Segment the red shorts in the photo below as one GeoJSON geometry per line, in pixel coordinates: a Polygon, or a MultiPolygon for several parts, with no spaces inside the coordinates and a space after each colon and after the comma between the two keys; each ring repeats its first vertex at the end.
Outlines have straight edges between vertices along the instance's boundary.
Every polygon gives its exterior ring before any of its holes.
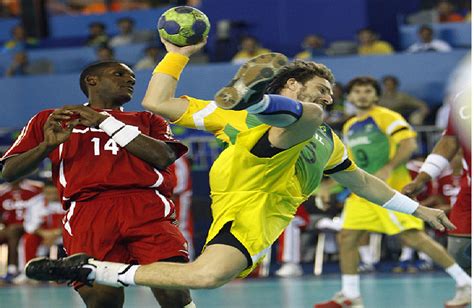
{"type": "Polygon", "coordinates": [[[162,196],[161,197],[152,189],[146,190],[120,191],[102,193],[94,199],[81,202],[71,202],[71,206],[63,220],[63,232],[64,246],[68,255],[82,252],[90,255],[99,260],[127,263],[147,264],[174,257],[182,257],[188,261],[187,243],[175,224],[173,219],[174,205],[162,196]]]}
{"type": "Polygon", "coordinates": [[[471,191],[470,187],[462,187],[459,193],[456,201],[449,215],[450,219],[456,227],[456,229],[448,232],[448,234],[453,235],[471,235],[471,191]]]}

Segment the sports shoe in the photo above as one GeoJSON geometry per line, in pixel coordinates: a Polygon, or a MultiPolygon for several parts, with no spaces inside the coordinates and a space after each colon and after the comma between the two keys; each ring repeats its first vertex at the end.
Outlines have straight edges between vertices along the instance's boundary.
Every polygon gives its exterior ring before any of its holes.
{"type": "Polygon", "coordinates": [[[363,301],[362,303],[362,298],[360,297],[354,299],[350,299],[343,295],[341,291],[335,294],[333,298],[329,301],[315,304],[313,308],[364,308],[363,301]]]}
{"type": "Polygon", "coordinates": [[[298,277],[303,275],[303,271],[301,265],[293,263],[284,263],[274,274],[280,277],[298,277]]]}
{"type": "Polygon", "coordinates": [[[415,262],[415,265],[419,272],[420,271],[424,271],[424,272],[428,271],[432,271],[433,269],[433,263],[425,260],[419,260],[415,262]]]}
{"type": "Polygon", "coordinates": [[[281,68],[289,62],[285,55],[278,53],[267,53],[255,57],[246,62],[238,71],[229,84],[218,91],[215,96],[215,102],[219,107],[223,109],[242,110],[258,102],[262,99],[266,87],[281,68]]]}
{"type": "Polygon", "coordinates": [[[397,273],[415,273],[418,271],[416,267],[410,261],[406,260],[408,261],[400,261],[397,266],[392,269],[392,272],[397,273]]]}
{"type": "Polygon", "coordinates": [[[59,260],[53,260],[43,257],[33,259],[29,261],[25,267],[25,273],[28,278],[43,281],[56,281],[60,282],[69,281],[75,281],[84,283],[90,286],[92,282],[87,278],[92,269],[90,268],[84,267],[84,265],[94,266],[89,263],[90,257],[83,253],[79,253],[59,260]]]}
{"type": "Polygon", "coordinates": [[[457,287],[456,290],[455,297],[445,303],[445,308],[458,308],[465,307],[469,304],[471,303],[471,285],[465,285],[467,286],[457,287]]]}
{"type": "Polygon", "coordinates": [[[8,284],[12,283],[13,279],[19,275],[17,274],[8,273],[6,274],[5,275],[0,277],[0,279],[3,283],[8,284]]]}
{"type": "Polygon", "coordinates": [[[12,283],[15,285],[20,285],[33,284],[37,284],[41,282],[34,280],[28,278],[25,274],[26,273],[22,273],[20,274],[12,280],[12,283]]]}
{"type": "Polygon", "coordinates": [[[360,263],[358,267],[358,272],[361,273],[371,273],[376,271],[375,266],[372,264],[361,262],[360,263]]]}

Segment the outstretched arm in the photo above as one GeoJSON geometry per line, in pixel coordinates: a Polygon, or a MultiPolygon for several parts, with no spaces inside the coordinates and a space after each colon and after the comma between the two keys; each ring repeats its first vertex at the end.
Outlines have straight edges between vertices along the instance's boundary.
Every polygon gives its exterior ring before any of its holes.
{"type": "Polygon", "coordinates": [[[431,209],[420,205],[411,199],[397,192],[391,188],[385,183],[379,179],[358,168],[353,171],[342,171],[332,174],[331,177],[341,184],[349,188],[352,192],[369,201],[382,206],[385,208],[413,215],[423,220],[436,229],[444,231],[446,228],[450,230],[456,228],[447,218],[443,211],[435,209],[431,209]]]}
{"type": "Polygon", "coordinates": [[[142,105],[144,108],[156,114],[158,114],[172,121],[178,120],[187,110],[189,102],[185,99],[175,97],[175,93],[180,73],[184,68],[188,61],[190,56],[201,49],[207,43],[204,41],[195,45],[180,47],[174,45],[162,39],[168,53],[154,71],[143,100],[142,105]]]}

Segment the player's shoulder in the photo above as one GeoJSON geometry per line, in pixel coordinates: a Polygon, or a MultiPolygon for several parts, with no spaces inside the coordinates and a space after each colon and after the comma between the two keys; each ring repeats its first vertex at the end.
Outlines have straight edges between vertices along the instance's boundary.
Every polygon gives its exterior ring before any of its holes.
{"type": "Polygon", "coordinates": [[[396,118],[398,119],[399,118],[403,116],[399,113],[385,107],[379,106],[374,106],[371,112],[371,115],[375,118],[379,120],[384,120],[396,118]]]}

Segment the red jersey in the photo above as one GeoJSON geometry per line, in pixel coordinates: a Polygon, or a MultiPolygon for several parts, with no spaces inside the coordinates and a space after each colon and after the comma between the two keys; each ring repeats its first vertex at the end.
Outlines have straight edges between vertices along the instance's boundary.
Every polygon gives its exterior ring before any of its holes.
{"type": "MultiPolygon", "coordinates": [[[[60,145],[49,154],[52,165],[53,180],[58,190],[64,206],[68,207],[69,201],[83,201],[93,198],[102,192],[113,190],[144,189],[148,188],[157,190],[166,197],[171,197],[175,179],[169,168],[162,170],[157,170],[151,165],[119,146],[112,138],[99,128],[88,127],[79,125],[74,128],[68,140],[60,145]]],[[[135,126],[145,135],[170,143],[175,143],[176,155],[178,158],[187,151],[186,147],[173,138],[170,128],[164,119],[149,112],[124,112],[120,110],[104,110],[109,114],[126,124],[135,126]]],[[[42,111],[33,117],[24,128],[18,138],[9,150],[2,157],[2,161],[10,157],[27,151],[37,146],[44,140],[43,127],[48,117],[55,110],[51,109],[42,111]]]]}
{"type": "MultiPolygon", "coordinates": [[[[427,183],[423,191],[417,196],[417,200],[422,201],[431,196],[442,196],[447,204],[453,205],[459,193],[460,187],[460,180],[461,176],[454,176],[452,172],[454,171],[450,167],[443,170],[443,171],[438,178],[431,181],[427,183]]],[[[415,160],[410,160],[406,165],[407,168],[410,174],[413,179],[418,175],[420,169],[424,162],[415,160]]]]}
{"type": "Polygon", "coordinates": [[[23,222],[26,210],[30,204],[29,200],[38,195],[42,192],[43,183],[29,180],[24,180],[16,187],[15,187],[8,183],[0,184],[0,213],[1,217],[0,221],[7,225],[14,224],[19,224],[23,222]]]}

